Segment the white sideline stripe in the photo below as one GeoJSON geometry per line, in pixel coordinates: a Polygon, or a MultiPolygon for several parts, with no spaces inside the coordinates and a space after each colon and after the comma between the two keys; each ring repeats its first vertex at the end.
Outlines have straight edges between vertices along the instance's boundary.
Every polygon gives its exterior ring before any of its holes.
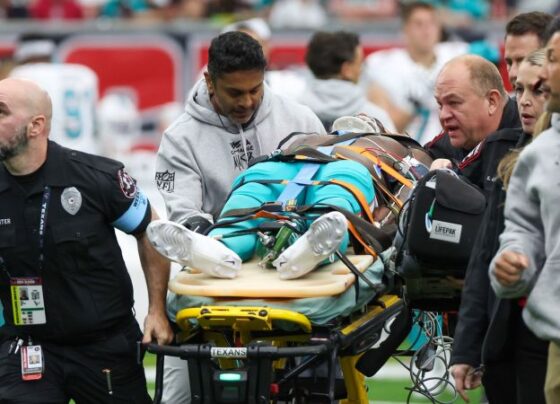
{"type": "MultiPolygon", "coordinates": [[[[376,380],[399,380],[408,379],[409,375],[408,371],[402,367],[402,365],[395,363],[389,363],[382,367],[378,373],[374,376],[367,379],[376,380]]],[[[146,367],[145,370],[146,377],[148,382],[155,382],[155,377],[156,371],[155,367],[146,367]]]]}

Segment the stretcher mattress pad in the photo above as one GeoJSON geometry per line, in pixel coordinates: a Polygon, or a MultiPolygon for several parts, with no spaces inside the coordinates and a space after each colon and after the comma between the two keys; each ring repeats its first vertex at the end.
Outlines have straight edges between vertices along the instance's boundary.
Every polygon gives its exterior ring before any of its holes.
{"type": "MultiPolygon", "coordinates": [[[[337,295],[348,289],[355,282],[355,277],[343,263],[339,261],[320,267],[300,278],[289,280],[280,280],[275,269],[264,269],[259,267],[257,259],[243,263],[242,268],[237,277],[233,279],[220,279],[201,273],[194,273],[182,270],[169,284],[169,289],[179,295],[217,297],[270,298],[298,298],[321,297],[337,295]]],[[[352,255],[347,256],[359,271],[363,272],[370,267],[374,260],[371,255],[352,255]]]]}
{"type": "MultiPolygon", "coordinates": [[[[356,295],[356,288],[350,285],[344,292],[328,296],[297,298],[263,298],[262,296],[267,289],[277,283],[282,282],[288,285],[293,285],[294,280],[282,281],[278,278],[276,272],[271,269],[268,280],[255,282],[256,287],[260,290],[258,296],[252,298],[246,297],[231,297],[225,296],[217,297],[175,294],[172,290],[167,297],[167,310],[170,318],[174,319],[179,310],[191,307],[199,307],[207,305],[214,306],[264,306],[274,308],[290,310],[303,314],[315,325],[324,324],[338,316],[344,317],[359,309],[368,302],[378,293],[362,280],[359,280],[359,295],[356,295]]],[[[383,286],[385,267],[381,259],[375,259],[363,273],[366,278],[374,285],[383,286]]],[[[395,249],[391,248],[382,253],[383,258],[386,262],[392,255],[395,249]]],[[[345,272],[346,276],[350,276],[347,272],[347,268],[341,263],[336,265],[337,271],[345,272]]],[[[319,269],[327,275],[334,277],[330,272],[334,267],[319,269]]],[[[238,279],[234,279],[222,284],[223,288],[235,283],[238,279]]],[[[307,274],[308,277],[317,275],[307,274]]]]}

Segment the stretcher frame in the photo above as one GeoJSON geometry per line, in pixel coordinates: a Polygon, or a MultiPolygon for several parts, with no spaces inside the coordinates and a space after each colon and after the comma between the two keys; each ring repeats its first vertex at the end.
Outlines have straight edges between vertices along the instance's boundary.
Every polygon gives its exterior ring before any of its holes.
{"type": "MultiPolygon", "coordinates": [[[[154,403],[160,403],[163,392],[163,356],[174,356],[188,361],[191,397],[192,404],[249,403],[274,403],[280,401],[304,403],[334,403],[338,399],[342,403],[355,404],[368,402],[364,375],[356,369],[356,365],[362,355],[379,340],[386,322],[406,309],[403,298],[393,294],[386,294],[372,301],[360,312],[323,326],[313,326],[304,315],[292,311],[267,307],[225,306],[207,306],[183,309],[177,315],[177,323],[183,330],[180,335],[187,343],[180,346],[160,346],[153,344],[147,345],[147,350],[156,355],[156,390],[154,403]],[[238,375],[242,381],[236,388],[238,401],[224,399],[223,386],[219,379],[224,374],[238,375]],[[310,386],[301,385],[303,373],[322,364],[326,369],[326,375],[310,386]],[[280,322],[294,326],[294,331],[285,331],[274,326],[280,322]],[[343,383],[337,381],[337,373],[342,373],[343,383]]],[[[392,349],[386,356],[393,354],[392,349]]]]}

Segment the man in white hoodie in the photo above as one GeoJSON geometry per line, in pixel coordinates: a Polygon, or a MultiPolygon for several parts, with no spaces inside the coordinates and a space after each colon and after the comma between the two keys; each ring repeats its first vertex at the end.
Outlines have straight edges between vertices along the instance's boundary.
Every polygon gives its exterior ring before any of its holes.
{"type": "MultiPolygon", "coordinates": [[[[235,31],[221,34],[212,41],[209,51],[208,70],[190,93],[184,113],[164,132],[157,157],[155,181],[166,203],[168,219],[181,224],[192,230],[201,232],[214,222],[227,198],[234,178],[247,168],[250,159],[274,151],[282,139],[293,132],[306,132],[325,133],[323,125],[310,109],[272,93],[264,82],[266,63],[260,44],[247,34],[235,31]]],[[[189,390],[186,361],[170,357],[165,360],[164,389],[163,403],[183,404],[191,402],[189,390]]],[[[168,296],[168,307],[173,305],[176,296],[172,292],[168,296]]]]}

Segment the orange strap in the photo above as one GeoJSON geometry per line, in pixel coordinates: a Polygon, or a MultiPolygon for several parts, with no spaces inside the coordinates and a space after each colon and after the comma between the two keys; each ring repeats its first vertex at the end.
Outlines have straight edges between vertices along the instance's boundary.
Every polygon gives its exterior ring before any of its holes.
{"type": "Polygon", "coordinates": [[[265,218],[279,220],[289,220],[289,217],[276,214],[266,211],[262,210],[258,210],[253,216],[256,218],[265,218]]]}
{"type": "Polygon", "coordinates": [[[356,229],[354,225],[349,221],[348,222],[348,228],[352,234],[356,239],[364,248],[368,253],[374,257],[377,257],[377,253],[364,241],[359,233],[356,229]]]}
{"type": "Polygon", "coordinates": [[[370,210],[369,204],[367,202],[363,194],[357,187],[352,184],[341,181],[339,180],[333,179],[328,182],[341,186],[351,192],[362,208],[362,209],[366,214],[371,224],[375,222],[374,218],[370,210]]]}
{"type": "MultiPolygon", "coordinates": [[[[381,182],[379,182],[377,178],[373,175],[371,175],[372,178],[378,188],[394,203],[400,208],[402,208],[403,204],[400,200],[393,195],[381,182]]],[[[337,159],[338,158],[346,160],[353,160],[346,156],[341,155],[337,155],[337,159]]]]}
{"type": "MultiPolygon", "coordinates": [[[[379,158],[375,155],[363,148],[355,146],[339,146],[345,148],[346,148],[365,157],[377,165],[384,171],[402,184],[409,188],[413,188],[413,183],[409,180],[403,176],[394,169],[385,163],[379,158]]],[[[338,156],[338,152],[336,157],[341,157],[343,156],[338,156]]]]}

